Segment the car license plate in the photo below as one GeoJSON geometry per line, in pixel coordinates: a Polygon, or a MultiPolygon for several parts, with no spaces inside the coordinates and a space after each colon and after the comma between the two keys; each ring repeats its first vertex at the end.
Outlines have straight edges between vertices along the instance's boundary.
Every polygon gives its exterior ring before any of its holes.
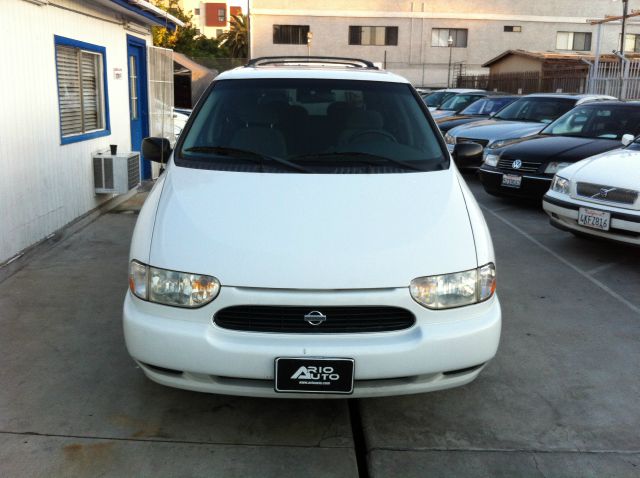
{"type": "Polygon", "coordinates": [[[275,359],[275,392],[351,394],[353,391],[354,369],[354,359],[344,358],[289,358],[281,357],[275,359]]]}
{"type": "Polygon", "coordinates": [[[510,174],[504,174],[502,178],[502,186],[506,187],[515,188],[521,188],[522,176],[510,174]]]}
{"type": "Polygon", "coordinates": [[[601,230],[608,231],[610,227],[610,212],[591,209],[582,207],[579,209],[578,224],[580,225],[601,230]]]}

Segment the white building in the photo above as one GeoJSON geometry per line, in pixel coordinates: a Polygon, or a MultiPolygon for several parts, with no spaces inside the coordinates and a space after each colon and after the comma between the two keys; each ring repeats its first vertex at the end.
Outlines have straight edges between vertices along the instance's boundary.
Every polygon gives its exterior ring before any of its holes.
{"type": "MultiPolygon", "coordinates": [[[[251,0],[251,57],[278,55],[326,55],[364,58],[385,65],[389,69],[407,77],[418,86],[446,86],[450,62],[461,64],[468,74],[488,73],[480,66],[505,51],[512,49],[565,52],[594,52],[596,45],[596,27],[589,24],[588,20],[601,19],[608,15],[622,15],[622,2],[609,0],[440,0],[418,1],[390,0],[324,0],[320,2],[309,0],[251,0]],[[449,38],[453,41],[452,49],[447,46],[449,38]],[[309,32],[312,37],[310,46],[307,41],[309,32]]],[[[619,47],[621,22],[614,22],[603,27],[601,51],[609,53],[619,47]]],[[[640,52],[640,24],[630,19],[625,49],[640,52]]],[[[630,0],[630,10],[640,6],[640,0],[630,0]]]]}
{"type": "MultiPolygon", "coordinates": [[[[147,47],[152,44],[151,25],[167,25],[174,27],[182,23],[143,0],[3,0],[1,8],[3,21],[3,40],[0,44],[0,103],[4,112],[0,117],[0,265],[9,261],[21,251],[111,199],[113,195],[95,193],[92,155],[114,143],[120,151],[139,151],[141,139],[150,131],[149,97],[154,98],[148,84],[147,47]]],[[[142,170],[148,175],[148,162],[143,161],[142,170]]]]}
{"type": "Polygon", "coordinates": [[[192,15],[191,23],[196,29],[198,33],[210,38],[216,38],[226,31],[230,30],[230,22],[233,15],[245,14],[247,7],[247,0],[233,0],[226,2],[214,2],[198,0],[179,0],[179,5],[185,13],[192,15]]]}

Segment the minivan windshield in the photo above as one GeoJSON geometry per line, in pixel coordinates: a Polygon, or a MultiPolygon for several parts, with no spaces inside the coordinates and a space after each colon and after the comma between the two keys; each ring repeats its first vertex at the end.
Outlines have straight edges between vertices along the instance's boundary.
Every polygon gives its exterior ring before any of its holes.
{"type": "Polygon", "coordinates": [[[617,140],[621,139],[624,134],[638,135],[640,131],[640,107],[632,107],[621,104],[617,105],[607,104],[594,104],[587,106],[576,108],[566,114],[544,129],[541,134],[617,140]]]}
{"type": "Polygon", "coordinates": [[[366,81],[279,78],[263,79],[221,80],[215,83],[195,117],[175,155],[175,164],[182,166],[233,171],[341,174],[392,173],[441,170],[449,168],[449,159],[425,113],[425,108],[408,84],[366,81]]]}
{"type": "Polygon", "coordinates": [[[548,97],[525,97],[514,102],[503,109],[493,117],[501,120],[522,121],[529,122],[550,123],[564,114],[575,106],[576,100],[568,98],[548,97]]]}

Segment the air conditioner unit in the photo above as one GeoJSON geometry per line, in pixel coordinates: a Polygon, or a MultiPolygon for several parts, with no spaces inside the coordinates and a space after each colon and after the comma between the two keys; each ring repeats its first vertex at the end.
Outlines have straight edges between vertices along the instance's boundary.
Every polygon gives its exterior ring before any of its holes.
{"type": "Polygon", "coordinates": [[[104,193],[117,194],[122,194],[126,193],[137,186],[140,182],[140,154],[136,152],[113,155],[108,153],[96,154],[93,157],[93,165],[95,192],[100,194],[104,193]]]}

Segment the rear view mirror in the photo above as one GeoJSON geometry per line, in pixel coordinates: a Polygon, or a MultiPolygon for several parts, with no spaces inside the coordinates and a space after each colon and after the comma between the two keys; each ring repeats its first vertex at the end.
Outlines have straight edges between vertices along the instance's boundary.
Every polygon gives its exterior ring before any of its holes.
{"type": "Polygon", "coordinates": [[[161,163],[166,163],[168,160],[171,153],[171,146],[169,141],[167,138],[153,137],[143,138],[141,150],[142,148],[143,159],[161,163]]]}
{"type": "Polygon", "coordinates": [[[452,153],[455,163],[460,167],[467,167],[477,163],[481,162],[484,147],[477,143],[470,142],[468,143],[464,143],[456,144],[452,153]]]}
{"type": "Polygon", "coordinates": [[[634,135],[630,134],[624,134],[621,139],[621,143],[625,146],[627,146],[633,142],[635,138],[634,135]]]}

